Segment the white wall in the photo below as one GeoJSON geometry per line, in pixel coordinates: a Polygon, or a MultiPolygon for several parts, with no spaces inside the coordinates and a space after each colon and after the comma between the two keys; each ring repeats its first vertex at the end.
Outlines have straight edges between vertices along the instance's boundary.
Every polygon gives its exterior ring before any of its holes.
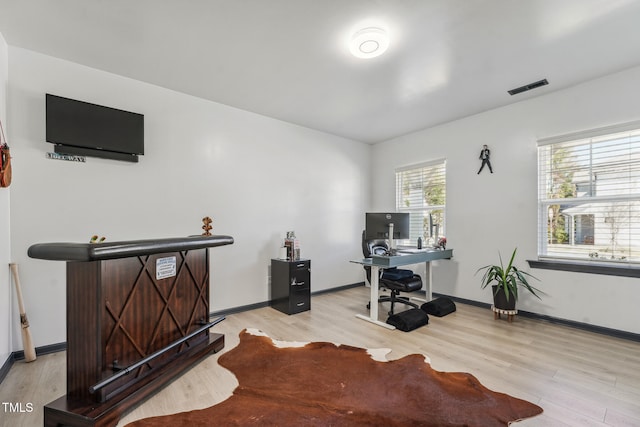
{"type": "Polygon", "coordinates": [[[65,263],[30,259],[26,249],[34,243],[59,241],[86,242],[95,233],[111,241],[201,234],[202,217],[213,217],[213,233],[233,235],[235,245],[211,249],[212,311],[267,301],[270,259],[276,255],[287,230],[295,230],[301,244],[303,257],[312,259],[312,292],[362,281],[361,269],[347,261],[359,256],[363,213],[369,204],[370,146],[243,111],[18,48],[9,47],[9,100],[14,158],[11,212],[11,248],[14,259],[21,264],[22,281],[36,347],[65,341],[65,263]],[[45,153],[54,149],[45,140],[45,92],[145,114],[145,154],[137,164],[90,158],[85,164],[45,159],[45,153]]]}
{"type": "MultiPolygon", "coordinates": [[[[640,119],[640,103],[637,90],[640,79],[639,67],[560,91],[391,140],[373,147],[372,169],[378,172],[371,177],[374,191],[372,203],[376,210],[393,209],[395,201],[394,184],[394,168],[440,158],[447,158],[447,235],[449,247],[454,248],[454,260],[440,261],[434,271],[435,291],[476,301],[491,302],[491,291],[479,289],[480,277],[474,274],[478,268],[497,261],[498,251],[506,258],[518,246],[518,264],[529,271],[525,259],[537,259],[537,139],[640,119]],[[478,157],[483,144],[487,144],[491,150],[491,161],[495,173],[490,175],[486,167],[481,175],[476,175],[481,163],[478,157]]],[[[535,269],[530,272],[542,280],[539,287],[549,294],[540,301],[529,295],[521,296],[519,309],[569,320],[636,333],[640,333],[640,312],[636,309],[640,296],[638,279],[535,269]]]]}
{"type": "MultiPolygon", "coordinates": [[[[312,291],[362,281],[361,269],[346,261],[360,256],[359,240],[365,211],[394,209],[394,168],[444,157],[448,160],[448,239],[456,257],[450,261],[438,261],[434,273],[435,291],[489,303],[491,293],[480,289],[476,268],[494,262],[499,250],[505,255],[518,245],[520,263],[536,257],[536,139],[638,119],[640,100],[632,94],[640,78],[640,67],[554,93],[398,138],[372,147],[17,48],[8,47],[0,39],[0,114],[8,112],[14,171],[10,208],[7,190],[0,190],[0,218],[13,218],[0,222],[0,263],[19,262],[36,347],[65,341],[65,263],[29,259],[25,253],[32,243],[58,241],[86,242],[91,234],[105,235],[110,241],[200,234],[201,218],[206,215],[214,217],[214,233],[231,235],[237,240],[233,246],[212,249],[212,311],[267,301],[269,258],[274,257],[287,230],[295,230],[302,243],[303,256],[312,259],[312,291]],[[146,153],[137,164],[89,158],[86,164],[47,160],[44,153],[53,149],[44,138],[44,94],[48,92],[146,114],[146,153]],[[476,175],[482,143],[490,146],[495,173],[476,175]],[[11,232],[11,252],[3,234],[11,232]]],[[[531,271],[542,280],[539,287],[549,294],[542,302],[526,296],[520,302],[520,309],[640,334],[640,319],[634,304],[640,296],[636,279],[539,270],[531,271]]],[[[0,317],[0,357],[21,348],[17,320],[0,317]],[[1,322],[12,322],[13,344],[2,350],[11,328],[1,322]]],[[[11,296],[8,270],[0,275],[0,294],[11,296]]]]}
{"type": "MultiPolygon", "coordinates": [[[[0,365],[1,367],[11,351],[10,343],[11,307],[11,297],[10,276],[8,265],[11,259],[10,254],[10,213],[9,200],[10,188],[0,188],[0,365]]],[[[6,107],[8,72],[8,47],[1,33],[0,34],[0,121],[2,121],[5,131],[5,135],[8,139],[8,131],[6,107]]]]}

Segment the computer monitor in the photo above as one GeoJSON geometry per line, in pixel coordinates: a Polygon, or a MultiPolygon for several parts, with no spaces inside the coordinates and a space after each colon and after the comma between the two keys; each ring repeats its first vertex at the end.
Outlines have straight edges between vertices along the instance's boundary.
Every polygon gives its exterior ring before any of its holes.
{"type": "Polygon", "coordinates": [[[388,239],[392,240],[397,239],[410,239],[410,213],[395,213],[366,213],[365,230],[365,237],[367,240],[382,239],[388,239]],[[389,236],[391,227],[392,229],[393,236],[389,236]]]}

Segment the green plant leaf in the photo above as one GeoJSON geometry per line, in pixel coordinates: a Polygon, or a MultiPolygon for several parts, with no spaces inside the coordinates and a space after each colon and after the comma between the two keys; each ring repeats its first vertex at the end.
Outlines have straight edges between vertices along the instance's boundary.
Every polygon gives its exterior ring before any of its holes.
{"type": "Polygon", "coordinates": [[[509,262],[505,268],[501,254],[498,252],[500,265],[489,265],[479,268],[476,272],[484,271],[481,281],[481,288],[485,288],[494,281],[497,283],[496,294],[499,287],[504,291],[507,301],[512,295],[517,301],[519,294],[518,287],[521,286],[538,298],[541,299],[540,295],[543,295],[544,293],[530,284],[529,279],[540,280],[529,273],[522,271],[514,264],[517,248],[515,248],[511,255],[509,262]]]}

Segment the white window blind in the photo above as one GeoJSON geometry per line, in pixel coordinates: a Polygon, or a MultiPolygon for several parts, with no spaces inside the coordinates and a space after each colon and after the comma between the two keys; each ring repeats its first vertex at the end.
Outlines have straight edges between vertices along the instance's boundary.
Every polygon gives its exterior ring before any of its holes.
{"type": "Polygon", "coordinates": [[[538,153],[539,173],[539,199],[538,232],[540,257],[569,259],[598,262],[640,263],[640,121],[632,124],[595,130],[589,136],[588,132],[539,141],[538,153]]]}
{"type": "Polygon", "coordinates": [[[410,213],[411,230],[409,244],[414,245],[420,236],[425,245],[436,244],[437,238],[445,235],[446,179],[446,162],[445,159],[408,167],[396,170],[396,208],[398,212],[406,212],[410,213]]]}

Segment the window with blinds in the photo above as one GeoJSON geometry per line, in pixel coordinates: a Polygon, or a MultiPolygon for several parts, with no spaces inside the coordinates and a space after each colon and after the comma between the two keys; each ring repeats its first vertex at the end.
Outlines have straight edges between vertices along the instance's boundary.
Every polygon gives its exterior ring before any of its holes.
{"type": "Polygon", "coordinates": [[[396,170],[396,211],[401,212],[408,212],[410,216],[411,229],[410,238],[405,244],[415,245],[419,236],[423,241],[424,246],[435,244],[438,238],[445,235],[446,180],[446,160],[438,160],[438,161],[416,165],[396,170]]]}
{"type": "Polygon", "coordinates": [[[538,218],[539,257],[559,258],[598,262],[640,263],[640,122],[626,124],[539,141],[538,149],[539,179],[539,212],[538,218]]]}

